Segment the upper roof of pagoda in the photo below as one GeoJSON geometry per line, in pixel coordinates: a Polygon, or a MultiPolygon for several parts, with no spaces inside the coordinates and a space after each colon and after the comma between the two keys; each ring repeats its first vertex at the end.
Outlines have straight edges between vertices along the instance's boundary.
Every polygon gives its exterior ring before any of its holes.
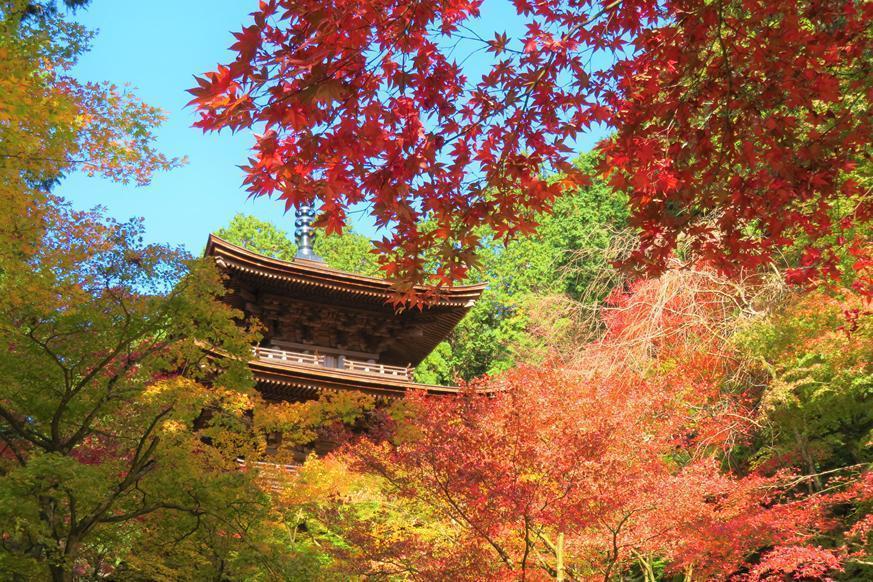
{"type": "MultiPolygon", "coordinates": [[[[286,261],[259,254],[228,242],[210,233],[205,254],[216,258],[220,266],[255,275],[267,279],[291,282],[369,299],[376,299],[382,302],[391,300],[393,294],[392,285],[388,280],[345,272],[315,261],[300,259],[286,261]]],[[[441,289],[438,298],[433,304],[439,306],[469,308],[478,299],[487,285],[481,284],[457,286],[441,289]]],[[[424,295],[430,289],[421,285],[415,289],[424,295]]]]}
{"type": "MultiPolygon", "coordinates": [[[[205,254],[214,257],[218,265],[232,276],[228,285],[233,288],[250,285],[264,290],[269,289],[269,294],[325,305],[348,312],[379,313],[385,318],[393,319],[403,333],[383,349],[387,361],[401,365],[416,364],[447,336],[480,296],[486,284],[457,286],[440,290],[436,298],[421,309],[408,309],[402,314],[396,314],[389,304],[394,294],[391,282],[383,279],[354,274],[329,267],[319,262],[301,259],[286,261],[264,256],[210,235],[205,254]]],[[[415,289],[427,294],[428,288],[422,286],[415,289]]]]}

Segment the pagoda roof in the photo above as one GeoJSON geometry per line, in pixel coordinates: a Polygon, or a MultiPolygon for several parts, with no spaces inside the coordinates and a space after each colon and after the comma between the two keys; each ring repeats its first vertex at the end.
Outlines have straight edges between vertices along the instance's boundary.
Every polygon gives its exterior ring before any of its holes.
{"type": "MultiPolygon", "coordinates": [[[[205,254],[220,259],[219,264],[239,271],[248,272],[267,279],[292,282],[365,298],[374,298],[388,302],[394,295],[394,290],[389,280],[345,272],[315,261],[300,259],[286,261],[259,254],[228,242],[210,233],[205,254]]],[[[440,289],[438,297],[430,306],[472,307],[473,303],[479,298],[486,285],[482,284],[456,286],[440,289]]],[[[415,290],[424,294],[434,290],[426,286],[416,286],[415,290]]]]}
{"type": "MultiPolygon", "coordinates": [[[[299,259],[286,261],[259,254],[228,242],[211,234],[204,253],[215,258],[217,264],[231,275],[259,288],[288,297],[315,303],[327,304],[350,311],[382,312],[391,318],[394,311],[389,304],[396,293],[389,280],[345,272],[314,261],[299,259]]],[[[417,365],[447,336],[473,305],[487,286],[483,284],[457,286],[440,289],[435,298],[419,308],[409,308],[402,315],[407,327],[415,329],[416,333],[396,338],[385,354],[386,362],[401,365],[417,365]]],[[[434,289],[418,285],[415,290],[426,294],[434,289]]]]}
{"type": "Polygon", "coordinates": [[[255,358],[249,361],[249,366],[261,392],[269,399],[290,400],[306,400],[315,398],[324,393],[347,391],[364,393],[379,397],[395,398],[402,397],[410,390],[423,390],[431,394],[456,394],[460,392],[459,387],[430,385],[377,374],[365,374],[343,370],[281,362],[270,362],[255,358]]]}

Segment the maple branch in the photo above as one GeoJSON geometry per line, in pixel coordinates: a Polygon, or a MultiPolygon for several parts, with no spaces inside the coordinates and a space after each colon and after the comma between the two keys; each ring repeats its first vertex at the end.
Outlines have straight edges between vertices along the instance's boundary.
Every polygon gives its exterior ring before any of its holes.
{"type": "MultiPolygon", "coordinates": [[[[552,555],[557,558],[559,554],[558,549],[556,546],[546,535],[543,527],[540,527],[534,532],[541,540],[552,555]]],[[[564,564],[564,573],[570,580],[574,580],[578,579],[575,566],[564,564]]],[[[541,566],[552,576],[557,577],[557,570],[546,562],[541,560],[541,566]]]]}
{"type": "Polygon", "coordinates": [[[433,478],[443,493],[446,500],[455,511],[474,531],[485,539],[495,550],[506,565],[512,569],[514,568],[513,562],[509,555],[494,539],[469,517],[454,499],[448,488],[448,482],[442,482],[437,475],[435,466],[431,465],[433,472],[433,478]]]}
{"type": "MultiPolygon", "coordinates": [[[[326,73],[323,77],[306,85],[302,85],[297,89],[291,92],[283,93],[282,97],[275,100],[274,103],[279,103],[296,96],[326,81],[336,80],[336,73],[349,64],[356,55],[353,50],[347,58],[334,64],[334,68],[333,72],[326,73]]],[[[372,71],[368,69],[370,65],[375,63],[377,59],[381,58],[389,49],[394,47],[396,42],[409,28],[411,21],[408,21],[402,33],[397,35],[393,42],[388,44],[388,46],[380,50],[379,54],[364,65],[363,70],[372,76],[372,71]]],[[[409,12],[412,8],[416,6],[416,2],[410,2],[400,14],[391,19],[388,19],[379,24],[386,26],[398,21],[409,12]]],[[[375,23],[371,22],[367,22],[366,26],[361,26],[362,29],[372,27],[375,23]]],[[[342,48],[357,49],[357,46],[342,48]]],[[[372,70],[376,70],[375,66],[372,70]]]]}
{"type": "MultiPolygon", "coordinates": [[[[725,101],[723,118],[726,125],[725,131],[726,131],[728,141],[732,138],[734,131],[731,117],[730,104],[733,97],[733,71],[728,58],[728,50],[726,46],[722,32],[724,24],[724,1],[718,1],[718,14],[719,24],[717,30],[718,43],[721,50],[722,58],[722,67],[725,73],[727,89],[725,95],[724,101],[725,101]]],[[[727,149],[722,149],[722,157],[725,153],[727,149]]]]}
{"type": "Polygon", "coordinates": [[[530,525],[528,512],[526,510],[523,515],[524,549],[520,563],[521,571],[521,580],[523,581],[526,579],[527,563],[528,558],[532,545],[530,537],[530,525]]]}
{"type": "Polygon", "coordinates": [[[163,509],[173,510],[190,514],[199,517],[206,513],[203,509],[188,507],[172,503],[158,502],[132,510],[128,512],[100,518],[99,523],[121,523],[152,512],[163,509]]]}
{"type": "MultiPolygon", "coordinates": [[[[548,62],[541,69],[537,77],[529,86],[523,95],[525,100],[523,105],[520,109],[524,118],[528,109],[530,97],[556,60],[557,54],[552,52],[548,62]]],[[[477,119],[475,123],[469,123],[460,131],[446,138],[443,143],[447,145],[464,136],[480,125],[488,122],[499,113],[497,108],[490,108],[489,112],[477,119]]],[[[578,23],[562,35],[562,41],[566,41],[585,26],[621,4],[623,0],[616,0],[605,6],[596,14],[578,23]]],[[[511,141],[517,141],[517,136],[522,124],[518,123],[514,128],[511,141]]],[[[506,150],[501,153],[501,157],[496,166],[504,166],[506,150]]]]}
{"type": "Polygon", "coordinates": [[[637,510],[632,510],[626,513],[614,528],[601,519],[601,522],[607,530],[611,532],[611,542],[612,548],[608,554],[609,558],[609,562],[604,574],[604,582],[609,582],[612,570],[618,562],[620,549],[623,546],[618,544],[618,536],[620,531],[627,521],[637,510]]]}
{"type": "Polygon", "coordinates": [[[69,385],[70,381],[70,370],[63,362],[58,354],[53,351],[48,345],[49,340],[45,340],[37,339],[35,335],[36,329],[40,326],[38,325],[31,328],[26,335],[35,344],[47,355],[51,358],[51,359],[61,370],[63,372],[65,384],[69,385]]]}
{"type": "Polygon", "coordinates": [[[851,471],[858,469],[869,469],[873,468],[873,463],[858,463],[858,464],[842,467],[810,474],[803,475],[786,482],[776,483],[766,486],[767,489],[790,489],[809,480],[815,480],[823,476],[840,472],[851,471]]]}
{"type": "Polygon", "coordinates": [[[8,423],[10,427],[24,439],[46,450],[52,450],[52,441],[47,437],[27,427],[25,423],[19,420],[8,410],[0,403],[0,418],[2,418],[8,423]]]}
{"type": "MultiPolygon", "coordinates": [[[[458,517],[487,542],[497,553],[500,558],[510,569],[514,568],[513,562],[507,551],[498,544],[493,538],[471,519],[455,500],[448,487],[448,481],[444,482],[439,478],[436,466],[428,459],[428,465],[432,478],[442,493],[445,500],[454,511],[456,515],[446,512],[451,519],[458,517]]],[[[403,487],[387,470],[381,463],[374,463],[363,457],[359,457],[363,463],[375,471],[397,488],[402,489],[403,487]]],[[[427,504],[445,513],[445,508],[426,498],[420,498],[427,504]]]]}
{"type": "MultiPolygon", "coordinates": [[[[75,526],[76,533],[81,536],[88,532],[98,523],[112,523],[124,520],[105,515],[111,509],[115,502],[123,493],[136,486],[140,479],[154,468],[156,462],[151,458],[160,440],[156,436],[149,441],[152,433],[162,419],[173,411],[175,406],[171,405],[155,416],[150,423],[141,437],[131,460],[128,472],[124,479],[114,487],[114,491],[91,511],[88,517],[84,519],[75,526]]],[[[155,507],[139,515],[150,512],[161,507],[155,507]]]]}
{"type": "Polygon", "coordinates": [[[71,450],[76,443],[92,432],[91,423],[107,402],[112,399],[114,395],[113,390],[116,384],[124,379],[125,375],[137,362],[141,362],[144,358],[165,348],[165,343],[156,341],[150,347],[139,352],[140,357],[136,361],[128,357],[121,369],[114,374],[107,382],[104,388],[104,393],[92,407],[81,422],[79,427],[75,433],[67,439],[63,446],[64,449],[71,450]]]}

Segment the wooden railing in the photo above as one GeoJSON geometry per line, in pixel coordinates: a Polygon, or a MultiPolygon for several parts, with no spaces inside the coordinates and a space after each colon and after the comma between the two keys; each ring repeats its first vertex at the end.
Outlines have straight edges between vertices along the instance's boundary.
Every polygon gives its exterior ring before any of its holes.
{"type": "MultiPolygon", "coordinates": [[[[253,350],[256,357],[262,360],[267,361],[331,368],[325,365],[325,355],[310,354],[260,347],[255,347],[253,350]]],[[[341,369],[355,373],[372,374],[383,376],[388,376],[405,380],[411,380],[413,369],[409,367],[403,367],[355,360],[344,357],[341,369]]]]}
{"type": "Polygon", "coordinates": [[[354,372],[361,373],[369,373],[392,376],[404,379],[410,379],[412,371],[410,367],[401,367],[375,363],[364,362],[348,359],[344,359],[344,369],[354,372]]]}
{"type": "Polygon", "coordinates": [[[254,353],[259,359],[271,361],[277,361],[307,365],[316,366],[324,366],[324,355],[307,354],[282,350],[260,347],[254,347],[254,353]]]}

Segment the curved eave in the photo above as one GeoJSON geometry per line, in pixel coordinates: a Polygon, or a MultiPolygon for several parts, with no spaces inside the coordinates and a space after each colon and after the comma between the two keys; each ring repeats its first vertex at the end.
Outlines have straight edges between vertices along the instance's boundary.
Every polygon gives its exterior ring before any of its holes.
{"type": "MultiPolygon", "coordinates": [[[[348,273],[328,267],[320,263],[306,260],[285,261],[258,254],[228,242],[211,234],[206,247],[205,255],[214,257],[220,266],[270,281],[309,286],[331,292],[345,294],[363,299],[386,301],[391,300],[394,294],[391,282],[387,280],[348,273]]],[[[480,296],[487,285],[483,284],[459,286],[440,289],[436,300],[427,304],[430,306],[469,309],[480,296]]],[[[432,293],[433,289],[423,286],[416,286],[416,291],[425,294],[432,293]]]]}
{"type": "Polygon", "coordinates": [[[424,390],[431,394],[459,394],[460,388],[424,384],[373,374],[356,373],[342,370],[284,363],[280,364],[261,360],[250,360],[249,366],[261,390],[267,397],[302,399],[315,398],[326,392],[351,391],[367,393],[379,397],[397,398],[404,396],[409,390],[424,390]]]}

